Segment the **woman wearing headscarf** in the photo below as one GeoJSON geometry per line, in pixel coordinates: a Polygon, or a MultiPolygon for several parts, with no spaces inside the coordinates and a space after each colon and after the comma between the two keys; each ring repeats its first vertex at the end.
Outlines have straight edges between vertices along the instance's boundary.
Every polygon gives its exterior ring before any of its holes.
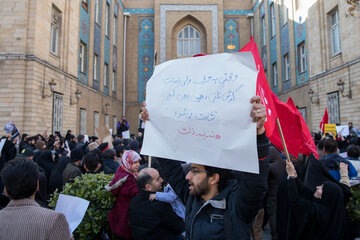
{"type": "Polygon", "coordinates": [[[43,150],[45,151],[41,151],[39,157],[38,161],[38,165],[43,169],[48,180],[51,173],[55,167],[56,163],[54,157],[54,156],[51,151],[52,150],[43,150]]]}
{"type": "Polygon", "coordinates": [[[116,200],[115,205],[108,215],[109,220],[109,224],[112,230],[116,235],[122,239],[132,239],[131,231],[129,223],[129,207],[131,198],[138,194],[139,190],[136,183],[136,179],[138,174],[138,170],[140,166],[140,162],[141,158],[135,151],[129,150],[124,153],[122,157],[122,164],[117,170],[113,179],[109,185],[109,190],[116,196],[116,200]]]}
{"type": "Polygon", "coordinates": [[[311,195],[311,191],[304,187],[301,181],[297,177],[296,171],[292,163],[287,161],[286,165],[286,169],[288,176],[287,185],[288,195],[290,206],[289,213],[292,219],[291,220],[292,223],[287,226],[287,239],[297,239],[338,240],[343,239],[344,235],[345,210],[343,190],[341,188],[338,184],[330,181],[326,181],[321,185],[316,187],[316,191],[311,195]]]}

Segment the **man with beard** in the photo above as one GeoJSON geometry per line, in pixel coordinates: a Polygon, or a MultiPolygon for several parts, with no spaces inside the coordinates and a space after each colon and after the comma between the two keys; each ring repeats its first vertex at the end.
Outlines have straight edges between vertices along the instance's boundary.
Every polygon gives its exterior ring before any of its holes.
{"type": "Polygon", "coordinates": [[[139,173],[137,180],[137,184],[140,190],[137,196],[131,199],[130,204],[130,223],[132,231],[132,235],[135,240],[141,240],[145,239],[150,240],[176,240],[178,235],[180,235],[184,230],[184,223],[181,218],[178,217],[173,210],[170,204],[156,200],[152,201],[149,200],[149,196],[161,190],[163,181],[156,169],[152,168],[144,168],[139,173]]]}
{"type": "MultiPolygon", "coordinates": [[[[208,240],[231,239],[250,239],[250,232],[253,221],[260,207],[265,195],[267,188],[267,176],[269,164],[268,162],[269,142],[265,135],[264,123],[266,118],[266,110],[264,105],[260,104],[260,96],[255,96],[250,101],[252,108],[250,114],[253,121],[257,123],[257,146],[259,161],[259,174],[255,174],[239,172],[197,164],[191,164],[191,170],[185,175],[180,163],[172,160],[160,159],[161,172],[165,179],[170,183],[174,190],[186,206],[185,221],[186,235],[186,239],[204,239],[208,240]]],[[[149,120],[149,114],[144,106],[141,117],[145,120],[149,120]]]]}

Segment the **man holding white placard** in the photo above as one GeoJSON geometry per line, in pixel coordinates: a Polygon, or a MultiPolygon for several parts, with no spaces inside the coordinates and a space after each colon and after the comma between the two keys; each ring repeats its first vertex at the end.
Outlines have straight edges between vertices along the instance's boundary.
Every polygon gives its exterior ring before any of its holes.
{"type": "MultiPolygon", "coordinates": [[[[191,164],[191,170],[185,175],[179,162],[163,159],[159,159],[163,176],[173,187],[177,194],[186,206],[185,227],[186,225],[186,239],[205,239],[210,240],[227,239],[250,239],[250,232],[253,221],[257,213],[264,198],[267,188],[267,183],[269,142],[265,135],[264,123],[266,118],[266,110],[264,105],[260,104],[260,96],[251,97],[250,103],[252,104],[250,115],[253,122],[256,122],[257,134],[257,150],[259,162],[259,174],[234,172],[230,170],[208,166],[200,164],[191,164]]],[[[149,120],[149,114],[144,106],[142,114],[142,120],[149,120]]]]}

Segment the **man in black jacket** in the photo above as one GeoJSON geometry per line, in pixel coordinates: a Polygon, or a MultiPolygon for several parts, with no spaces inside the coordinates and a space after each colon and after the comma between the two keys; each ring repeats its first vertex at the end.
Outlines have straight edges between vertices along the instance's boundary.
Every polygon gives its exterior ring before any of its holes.
{"type": "Polygon", "coordinates": [[[161,202],[156,200],[152,201],[149,200],[149,195],[161,190],[163,181],[156,169],[150,168],[141,169],[137,179],[137,184],[140,190],[137,196],[130,200],[130,223],[134,240],[177,240],[176,236],[181,234],[185,230],[184,223],[175,213],[169,203],[161,202]]]}
{"type": "MultiPolygon", "coordinates": [[[[261,205],[267,190],[267,186],[269,141],[265,135],[264,123],[266,118],[266,111],[265,106],[261,104],[259,96],[254,96],[250,101],[252,108],[250,114],[252,121],[257,123],[257,147],[259,162],[259,174],[255,174],[238,172],[197,164],[191,164],[190,172],[185,175],[179,162],[159,159],[159,161],[163,175],[186,206],[185,219],[186,235],[186,239],[197,240],[197,239],[216,240],[222,239],[226,240],[245,239],[250,239],[250,230],[254,219],[261,205]]],[[[149,120],[147,109],[143,107],[142,116],[143,120],[149,120]]]]}

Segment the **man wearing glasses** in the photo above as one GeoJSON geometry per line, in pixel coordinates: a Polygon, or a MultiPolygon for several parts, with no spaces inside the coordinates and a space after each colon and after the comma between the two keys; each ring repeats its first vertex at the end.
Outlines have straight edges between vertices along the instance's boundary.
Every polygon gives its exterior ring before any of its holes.
{"type": "MultiPolygon", "coordinates": [[[[191,170],[185,175],[179,162],[159,159],[162,174],[166,181],[170,183],[174,190],[186,206],[185,220],[186,234],[186,239],[197,240],[197,239],[216,240],[250,239],[250,232],[253,221],[259,209],[267,190],[267,184],[268,162],[269,142],[265,135],[264,123],[266,118],[266,110],[264,105],[260,104],[260,97],[256,96],[250,99],[252,106],[250,114],[253,121],[257,123],[257,148],[259,160],[259,174],[255,174],[240,172],[197,164],[191,164],[191,170]]],[[[142,117],[145,120],[149,120],[146,108],[143,108],[142,117]]]]}

